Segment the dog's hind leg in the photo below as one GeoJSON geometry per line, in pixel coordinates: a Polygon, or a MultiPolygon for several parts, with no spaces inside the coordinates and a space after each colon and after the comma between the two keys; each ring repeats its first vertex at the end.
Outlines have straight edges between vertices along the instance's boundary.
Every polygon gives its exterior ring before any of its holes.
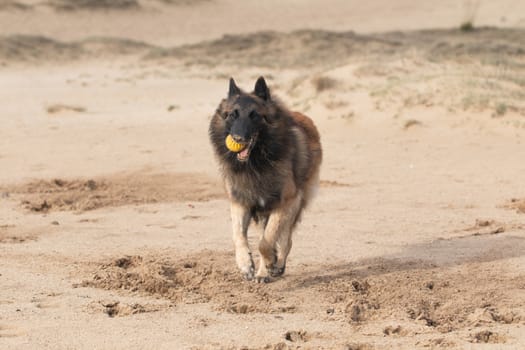
{"type": "Polygon", "coordinates": [[[250,211],[232,200],[231,207],[231,214],[233,233],[233,239],[235,247],[236,263],[243,276],[246,280],[252,280],[254,277],[255,269],[248,243],[247,236],[247,232],[251,217],[250,211]]]}
{"type": "Polygon", "coordinates": [[[259,243],[259,248],[261,255],[261,262],[256,276],[257,280],[265,282],[269,281],[270,277],[279,277],[284,273],[286,265],[286,260],[292,245],[292,229],[295,224],[300,211],[302,207],[302,196],[299,192],[297,195],[289,199],[278,208],[271,213],[262,238],[259,243]]]}

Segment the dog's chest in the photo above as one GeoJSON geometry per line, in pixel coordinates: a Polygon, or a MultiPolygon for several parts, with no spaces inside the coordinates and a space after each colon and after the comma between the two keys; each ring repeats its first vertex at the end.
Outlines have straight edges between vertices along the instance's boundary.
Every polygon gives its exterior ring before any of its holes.
{"type": "Polygon", "coordinates": [[[278,204],[281,198],[282,184],[277,177],[255,177],[243,175],[241,176],[233,176],[230,180],[229,186],[231,195],[234,199],[245,207],[255,209],[259,211],[270,211],[278,204]]]}

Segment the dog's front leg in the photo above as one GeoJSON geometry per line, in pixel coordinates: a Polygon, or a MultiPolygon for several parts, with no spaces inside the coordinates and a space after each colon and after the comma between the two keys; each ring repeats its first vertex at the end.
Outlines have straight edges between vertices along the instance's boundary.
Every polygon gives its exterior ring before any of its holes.
{"type": "Polygon", "coordinates": [[[273,211],[270,215],[259,244],[259,249],[261,256],[259,267],[256,277],[258,282],[269,282],[272,277],[279,277],[284,273],[286,265],[286,260],[290,251],[292,243],[292,230],[301,209],[302,198],[300,192],[297,195],[287,200],[278,208],[273,211]]]}
{"type": "Polygon", "coordinates": [[[247,280],[252,280],[254,277],[254,273],[255,269],[248,243],[247,236],[247,232],[251,217],[249,210],[232,200],[231,207],[231,213],[233,232],[233,239],[235,247],[236,262],[243,276],[247,280]]]}

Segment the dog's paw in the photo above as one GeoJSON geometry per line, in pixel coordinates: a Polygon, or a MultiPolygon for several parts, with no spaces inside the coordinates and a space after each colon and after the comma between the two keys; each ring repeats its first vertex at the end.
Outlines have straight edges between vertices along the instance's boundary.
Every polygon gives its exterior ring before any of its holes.
{"type": "Polygon", "coordinates": [[[243,278],[248,281],[250,281],[254,279],[255,275],[255,269],[253,263],[252,266],[251,266],[246,270],[241,269],[241,273],[243,278]]]}
{"type": "Polygon", "coordinates": [[[256,276],[255,279],[256,282],[259,283],[265,283],[263,284],[269,283],[271,282],[271,278],[268,276],[256,276]]]}
{"type": "Polygon", "coordinates": [[[254,279],[255,274],[255,266],[251,256],[251,253],[244,254],[239,252],[236,252],[236,259],[238,267],[244,279],[249,281],[254,279]]]}
{"type": "Polygon", "coordinates": [[[286,267],[286,265],[282,266],[283,267],[278,267],[274,265],[267,267],[267,268],[269,275],[273,277],[279,277],[283,275],[285,271],[286,267]]]}

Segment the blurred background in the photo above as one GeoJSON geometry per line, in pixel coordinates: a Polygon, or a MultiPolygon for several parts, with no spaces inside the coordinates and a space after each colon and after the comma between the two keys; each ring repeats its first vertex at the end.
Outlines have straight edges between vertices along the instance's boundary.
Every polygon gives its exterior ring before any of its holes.
{"type": "MultiPolygon", "coordinates": [[[[436,120],[430,112],[442,108],[447,116],[459,111],[465,115],[453,118],[456,124],[473,112],[494,117],[507,116],[496,125],[512,125],[523,130],[525,113],[524,78],[525,15],[524,2],[517,0],[487,1],[478,0],[410,1],[304,0],[300,1],[168,0],[1,0],[0,5],[0,66],[4,71],[3,117],[8,124],[24,118],[68,113],[103,115],[129,121],[150,120],[190,111],[202,117],[212,112],[225,80],[233,76],[250,84],[258,75],[265,75],[293,107],[329,119],[359,122],[386,119],[408,127],[419,125],[429,118],[442,123],[444,116],[436,120]],[[427,113],[414,112],[419,107],[427,107],[427,113]]],[[[196,127],[202,130],[207,120],[198,118],[204,122],[196,127]]],[[[15,158],[27,158],[28,154],[17,154],[15,158]]],[[[201,157],[209,150],[202,147],[201,157]]],[[[186,149],[181,143],[177,149],[186,149]]]]}
{"type": "Polygon", "coordinates": [[[247,33],[264,30],[287,31],[302,29],[320,29],[340,31],[355,31],[360,33],[447,28],[456,28],[465,23],[480,26],[515,27],[525,26],[525,20],[522,14],[522,2],[518,0],[491,1],[487,0],[445,0],[441,2],[401,0],[392,2],[378,0],[373,1],[339,0],[322,1],[316,0],[264,1],[204,0],[13,0],[2,0],[0,16],[3,34],[36,34],[64,41],[82,40],[88,37],[118,37],[147,42],[154,45],[169,46],[192,43],[208,39],[216,39],[225,34],[247,33]]]}

